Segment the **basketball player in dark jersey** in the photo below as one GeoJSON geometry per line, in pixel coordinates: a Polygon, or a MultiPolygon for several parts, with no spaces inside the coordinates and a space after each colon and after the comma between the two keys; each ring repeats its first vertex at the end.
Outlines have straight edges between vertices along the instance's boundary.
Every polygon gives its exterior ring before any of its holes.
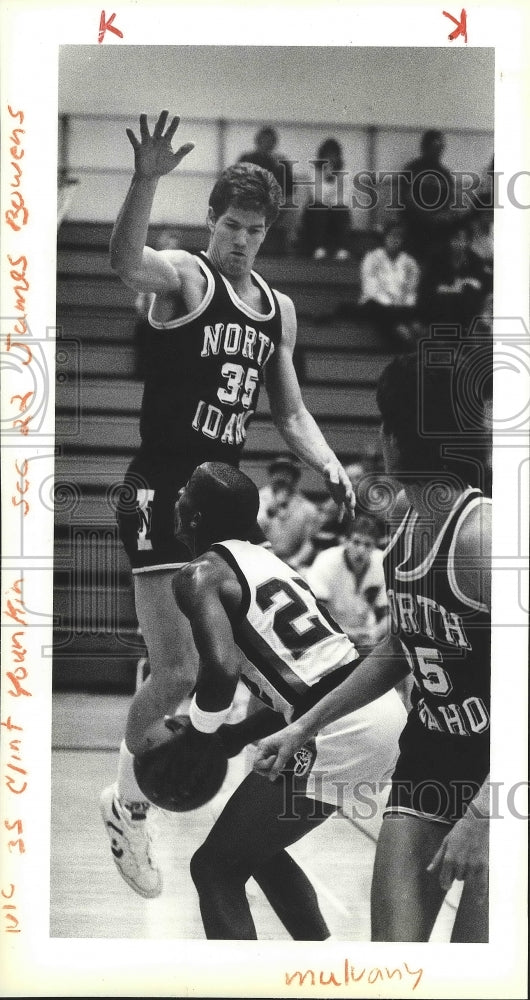
{"type": "MultiPolygon", "coordinates": [[[[190,621],[201,662],[189,716],[199,755],[209,735],[223,729],[238,682],[242,680],[267,707],[276,727],[300,713],[351,672],[359,656],[354,645],[338,625],[318,605],[306,581],[268,549],[250,542],[259,506],[258,490],[248,477],[224,463],[204,463],[193,474],[178,500],[181,524],[197,557],[174,574],[173,589],[177,602],[190,621]]],[[[245,890],[247,879],[254,876],[291,935],[298,940],[320,940],[330,936],[311,885],[285,849],[321,823],[339,807],[345,812],[353,812],[360,789],[387,787],[397,758],[399,736],[407,716],[397,691],[388,691],[373,703],[326,728],[304,747],[297,748],[291,768],[273,785],[252,770],[239,785],[191,862],[191,872],[198,892],[206,937],[221,939],[251,939],[257,936],[245,890]]]]}
{"type": "Polygon", "coordinates": [[[403,484],[407,511],[386,552],[385,569],[393,622],[392,635],[375,649],[343,684],[282,732],[261,740],[254,767],[273,779],[298,746],[331,721],[381,695],[410,671],[413,675],[412,706],[400,740],[400,752],[377,847],[372,884],[372,939],[380,941],[428,941],[449,886],[456,879],[464,882],[451,939],[460,942],[482,942],[488,940],[488,853],[490,698],[490,501],[462,480],[450,446],[464,441],[455,419],[452,387],[441,379],[438,370],[424,370],[415,354],[395,359],[381,376],[376,397],[382,417],[382,443],[386,471],[403,484]],[[434,415],[445,432],[443,438],[427,433],[434,415]],[[420,401],[429,419],[419,425],[420,401]]]}
{"type": "Polygon", "coordinates": [[[161,874],[152,856],[144,801],[133,774],[133,755],[148,725],[191,693],[199,662],[187,620],[178,610],[170,590],[174,570],[190,557],[185,543],[175,534],[174,513],[178,492],[198,463],[215,459],[237,466],[263,381],[266,385],[273,419],[291,451],[323,475],[333,497],[339,504],[354,505],[352,489],[347,475],[304,405],[293,364],[297,320],[291,299],[273,291],[253,269],[255,257],[279,209],[281,190],[273,176],[256,165],[239,164],[223,173],[211,191],[207,217],[210,239],[206,252],[195,255],[179,249],[156,251],[146,245],[151,210],[159,178],[171,172],[194,147],[190,142],[173,152],[171,144],[180,120],[175,116],[167,127],[168,113],[162,111],[151,135],[145,114],[140,117],[140,139],[128,128],[127,133],[135,155],[135,173],[111,237],[111,268],[136,292],[151,293],[152,354],[148,366],[140,420],[141,446],[126,475],[119,511],[120,534],[133,569],[137,616],[148,654],[151,675],[133,697],[120,750],[117,785],[103,790],[101,808],[116,865],[127,883],[142,896],[156,897],[162,889],[161,874]]]}

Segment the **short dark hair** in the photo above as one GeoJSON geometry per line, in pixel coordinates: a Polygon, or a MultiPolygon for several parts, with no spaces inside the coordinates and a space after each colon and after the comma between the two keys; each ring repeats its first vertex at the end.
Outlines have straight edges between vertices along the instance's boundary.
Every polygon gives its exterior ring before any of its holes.
{"type": "Polygon", "coordinates": [[[193,500],[203,517],[202,534],[207,537],[208,542],[221,541],[228,538],[247,539],[255,527],[259,506],[259,494],[256,486],[251,479],[235,467],[220,462],[206,462],[196,468],[189,482],[189,487],[193,500]]]}
{"type": "Polygon", "coordinates": [[[317,153],[318,159],[326,160],[330,158],[335,159],[342,165],[343,163],[343,153],[341,145],[337,139],[330,137],[325,140],[319,145],[317,153]]]}
{"type": "Polygon", "coordinates": [[[381,414],[384,433],[395,437],[400,455],[401,469],[410,481],[423,479],[430,474],[451,472],[458,475],[462,465],[443,455],[446,445],[464,443],[456,412],[452,381],[435,366],[429,367],[421,364],[417,351],[394,357],[380,375],[376,392],[376,401],[381,414]]]}
{"type": "Polygon", "coordinates": [[[438,129],[427,129],[422,135],[420,142],[420,148],[424,153],[427,149],[433,142],[441,140],[444,141],[444,136],[442,131],[438,129]]]}
{"type": "Polygon", "coordinates": [[[222,216],[231,205],[242,209],[263,212],[268,227],[276,220],[279,213],[282,190],[277,180],[271,172],[253,163],[243,161],[225,169],[216,182],[210,194],[209,204],[216,218],[222,216]]]}
{"type": "Polygon", "coordinates": [[[355,518],[350,529],[349,536],[351,538],[355,535],[362,535],[371,537],[377,545],[381,534],[379,522],[369,514],[362,514],[355,518]]]}

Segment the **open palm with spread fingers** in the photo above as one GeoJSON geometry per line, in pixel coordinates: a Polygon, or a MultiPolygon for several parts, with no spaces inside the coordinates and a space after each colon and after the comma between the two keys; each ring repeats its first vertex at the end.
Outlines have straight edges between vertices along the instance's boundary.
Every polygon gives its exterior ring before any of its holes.
{"type": "Polygon", "coordinates": [[[137,175],[149,178],[156,178],[171,172],[194,147],[194,143],[189,142],[182,145],[177,151],[173,152],[171,144],[180,122],[180,116],[174,116],[164,133],[168,116],[168,111],[162,111],[158,119],[151,135],[148,127],[146,114],[140,115],[140,141],[131,129],[126,129],[126,133],[133,147],[135,155],[135,170],[137,175]]]}

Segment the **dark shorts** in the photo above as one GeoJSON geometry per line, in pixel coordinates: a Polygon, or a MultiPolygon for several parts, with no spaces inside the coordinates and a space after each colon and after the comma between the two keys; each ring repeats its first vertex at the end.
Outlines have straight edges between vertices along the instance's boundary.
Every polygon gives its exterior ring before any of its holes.
{"type": "MultiPolygon", "coordinates": [[[[156,464],[145,460],[141,455],[134,458],[125,475],[117,505],[117,518],[120,538],[129,559],[133,572],[138,573],[175,568],[191,560],[193,556],[187,544],[178,534],[178,525],[176,519],[176,505],[180,489],[187,483],[195,467],[191,462],[177,463],[169,458],[156,464]]],[[[256,524],[256,531],[251,540],[258,544],[264,541],[264,535],[256,524]]]]}
{"type": "Polygon", "coordinates": [[[171,468],[158,469],[133,461],[124,478],[117,507],[117,517],[120,537],[134,572],[145,572],[155,569],[173,568],[191,560],[192,556],[187,544],[177,536],[175,516],[178,493],[190,476],[183,471],[175,473],[171,468]]]}
{"type": "Polygon", "coordinates": [[[487,737],[461,737],[430,731],[409,718],[400,738],[400,753],[392,779],[392,785],[385,813],[407,813],[452,825],[462,816],[471,800],[476,796],[489,772],[489,741],[487,737]]]}

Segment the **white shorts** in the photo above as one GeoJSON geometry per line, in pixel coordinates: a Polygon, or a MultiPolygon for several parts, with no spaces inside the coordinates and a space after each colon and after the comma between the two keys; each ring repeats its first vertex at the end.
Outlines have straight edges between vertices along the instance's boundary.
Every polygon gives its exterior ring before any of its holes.
{"type": "Polygon", "coordinates": [[[407,719],[407,712],[399,694],[393,689],[381,697],[362,708],[343,717],[323,729],[315,738],[316,753],[309,753],[303,748],[295,754],[296,764],[295,773],[301,777],[307,772],[306,794],[310,797],[330,804],[354,818],[368,819],[376,815],[384,796],[388,794],[390,782],[399,754],[399,737],[407,719]]]}

